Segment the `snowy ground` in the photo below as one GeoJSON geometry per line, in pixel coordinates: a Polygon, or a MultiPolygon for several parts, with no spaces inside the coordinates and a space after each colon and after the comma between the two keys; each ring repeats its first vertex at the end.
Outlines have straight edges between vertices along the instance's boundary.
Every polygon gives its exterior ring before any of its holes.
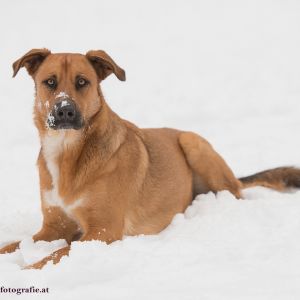
{"type": "MultiPolygon", "coordinates": [[[[49,287],[48,299],[206,299],[300,299],[300,191],[282,194],[262,188],[249,189],[244,191],[245,201],[237,201],[227,192],[198,196],[185,214],[177,215],[170,226],[159,235],[131,237],[108,246],[98,242],[74,243],[69,257],[56,266],[48,265],[41,271],[32,270],[22,271],[21,267],[42,257],[65,242],[59,241],[49,244],[40,242],[34,245],[29,237],[40,228],[41,222],[37,172],[35,162],[39,148],[39,141],[32,120],[33,84],[24,70],[12,81],[11,63],[31,48],[47,47],[54,51],[84,52],[90,49],[104,49],[127,71],[127,81],[122,83],[112,76],[103,83],[103,90],[108,102],[117,113],[142,127],[159,127],[166,126],[196,131],[207,138],[223,156],[239,177],[267,168],[283,165],[300,165],[299,147],[300,107],[300,2],[291,0],[217,1],[59,1],[13,0],[0,3],[1,48],[0,63],[1,108],[0,127],[0,190],[0,247],[10,241],[22,239],[21,249],[14,254],[0,256],[0,287],[22,288],[33,286],[40,288],[49,287]]],[[[0,299],[40,297],[0,293],[0,299]]]]}

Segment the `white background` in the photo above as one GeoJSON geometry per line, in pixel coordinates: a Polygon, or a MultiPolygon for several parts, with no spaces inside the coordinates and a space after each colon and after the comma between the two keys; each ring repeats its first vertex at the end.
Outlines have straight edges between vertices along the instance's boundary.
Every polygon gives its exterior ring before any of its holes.
{"type": "MultiPolygon", "coordinates": [[[[12,63],[31,48],[47,47],[54,52],[86,52],[91,49],[104,49],[126,71],[127,82],[120,82],[112,75],[101,85],[106,99],[116,113],[142,127],[171,127],[195,131],[209,140],[230,165],[237,176],[243,176],[268,168],[284,165],[300,165],[299,113],[300,109],[300,1],[232,1],[213,0],[209,1],[42,1],[35,0],[19,1],[13,0],[0,2],[0,192],[0,245],[19,239],[24,239],[21,250],[14,254],[0,256],[0,284],[9,287],[46,286],[50,288],[49,298],[75,299],[183,299],[300,299],[299,251],[300,247],[300,192],[282,194],[261,188],[246,190],[244,201],[238,202],[227,193],[199,197],[185,215],[178,215],[170,227],[158,236],[127,238],[110,246],[97,243],[74,244],[70,256],[57,266],[47,266],[43,271],[20,271],[21,267],[50,251],[56,245],[33,245],[29,237],[40,228],[41,221],[37,171],[35,164],[39,148],[38,136],[32,120],[32,111],[34,92],[33,82],[24,69],[12,80],[12,63]]],[[[1,294],[7,299],[14,296],[1,294]]]]}

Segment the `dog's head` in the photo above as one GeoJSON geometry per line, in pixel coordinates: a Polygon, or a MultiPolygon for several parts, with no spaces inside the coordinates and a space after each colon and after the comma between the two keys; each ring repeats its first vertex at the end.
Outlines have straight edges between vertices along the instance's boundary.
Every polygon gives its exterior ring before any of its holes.
{"type": "Polygon", "coordinates": [[[101,110],[102,100],[99,83],[113,72],[119,80],[125,81],[125,72],[113,61],[111,57],[101,50],[87,52],[86,55],[66,53],[52,54],[48,49],[32,49],[13,64],[14,76],[16,75],[21,67],[25,67],[34,80],[36,89],[35,106],[34,111],[36,124],[39,130],[81,129],[101,110]]]}

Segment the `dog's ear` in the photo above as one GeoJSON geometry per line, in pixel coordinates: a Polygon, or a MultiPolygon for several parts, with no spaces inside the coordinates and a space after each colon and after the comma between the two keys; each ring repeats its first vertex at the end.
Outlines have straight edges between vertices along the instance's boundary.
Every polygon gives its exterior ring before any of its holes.
{"type": "Polygon", "coordinates": [[[113,60],[107,53],[102,50],[91,50],[86,53],[86,58],[90,61],[96,72],[101,81],[102,80],[103,80],[112,73],[114,73],[119,80],[123,81],[127,80],[126,79],[125,71],[116,64],[113,60]]]}
{"type": "Polygon", "coordinates": [[[52,53],[47,49],[32,49],[24,55],[19,59],[13,63],[13,77],[15,77],[18,72],[20,68],[25,67],[30,75],[33,76],[38,69],[41,64],[46,57],[52,53]]]}

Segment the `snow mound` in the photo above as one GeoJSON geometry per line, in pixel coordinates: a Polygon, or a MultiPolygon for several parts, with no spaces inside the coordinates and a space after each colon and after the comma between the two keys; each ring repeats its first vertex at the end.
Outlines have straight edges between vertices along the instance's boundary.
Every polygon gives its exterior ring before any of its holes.
{"type": "Polygon", "coordinates": [[[32,264],[42,259],[50,254],[55,251],[66,246],[67,246],[67,244],[65,240],[58,240],[50,242],[42,241],[33,242],[32,238],[28,238],[21,241],[20,246],[20,251],[23,257],[24,262],[27,266],[28,265],[32,264]]]}
{"type": "Polygon", "coordinates": [[[85,242],[73,242],[69,257],[64,257],[59,265],[48,263],[43,270],[19,270],[16,265],[23,266],[28,263],[32,263],[60,247],[65,245],[65,241],[43,242],[33,243],[29,237],[22,241],[20,250],[13,254],[0,256],[1,269],[4,268],[6,275],[2,283],[8,287],[26,283],[40,287],[48,286],[52,296],[59,295],[59,299],[78,299],[97,294],[105,295],[105,299],[166,299],[193,299],[197,296],[212,299],[284,299],[284,295],[292,290],[300,293],[300,288],[296,288],[300,272],[296,266],[300,264],[299,250],[300,244],[297,237],[300,230],[300,191],[290,194],[283,194],[262,188],[254,188],[245,191],[246,200],[238,200],[226,190],[215,195],[211,193],[197,196],[184,214],[177,214],[170,225],[158,235],[127,237],[110,245],[97,241],[85,242]]]}

